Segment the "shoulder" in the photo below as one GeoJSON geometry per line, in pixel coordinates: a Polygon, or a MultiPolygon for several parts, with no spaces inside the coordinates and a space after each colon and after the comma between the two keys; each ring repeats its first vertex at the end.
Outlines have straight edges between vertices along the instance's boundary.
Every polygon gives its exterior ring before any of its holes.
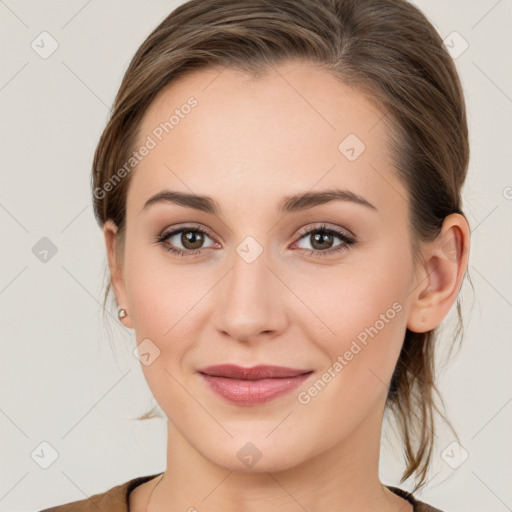
{"type": "Polygon", "coordinates": [[[93,495],[88,498],[81,500],[48,508],[39,512],[74,512],[79,509],[82,512],[98,512],[98,510],[107,510],[110,512],[129,512],[128,503],[129,505],[129,494],[134,488],[157,476],[162,473],[138,477],[113,487],[107,491],[93,495]]]}
{"type": "Polygon", "coordinates": [[[390,486],[385,486],[390,490],[401,497],[409,501],[413,506],[413,512],[444,512],[439,509],[433,507],[417,499],[410,493],[406,491],[396,487],[390,486]]]}

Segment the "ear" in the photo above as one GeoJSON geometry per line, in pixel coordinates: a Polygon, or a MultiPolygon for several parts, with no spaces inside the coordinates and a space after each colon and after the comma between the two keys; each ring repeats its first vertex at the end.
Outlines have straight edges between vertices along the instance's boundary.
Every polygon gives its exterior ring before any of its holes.
{"type": "Polygon", "coordinates": [[[123,266],[118,254],[122,248],[118,247],[116,252],[116,234],[118,229],[115,223],[109,219],[104,224],[103,229],[109,268],[110,272],[110,280],[116,299],[117,304],[122,308],[126,309],[128,314],[124,318],[120,319],[121,323],[126,327],[134,329],[130,314],[127,297],[123,271],[123,266]]]}
{"type": "Polygon", "coordinates": [[[423,262],[421,267],[417,272],[417,281],[412,292],[413,296],[407,326],[410,331],[421,333],[431,330],[438,326],[448,314],[459,293],[464,275],[467,268],[469,256],[470,230],[467,221],[463,215],[455,213],[447,216],[444,221],[439,235],[423,249],[423,262]]]}

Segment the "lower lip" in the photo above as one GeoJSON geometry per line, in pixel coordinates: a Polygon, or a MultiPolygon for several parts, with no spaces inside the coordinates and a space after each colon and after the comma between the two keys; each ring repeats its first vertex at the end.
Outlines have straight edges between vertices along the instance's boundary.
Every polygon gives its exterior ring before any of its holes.
{"type": "Polygon", "coordinates": [[[307,373],[295,377],[283,378],[269,378],[257,380],[244,380],[213,376],[202,374],[201,375],[213,391],[234,403],[241,405],[254,405],[268,402],[291,391],[297,387],[309,377],[313,373],[307,373]]]}

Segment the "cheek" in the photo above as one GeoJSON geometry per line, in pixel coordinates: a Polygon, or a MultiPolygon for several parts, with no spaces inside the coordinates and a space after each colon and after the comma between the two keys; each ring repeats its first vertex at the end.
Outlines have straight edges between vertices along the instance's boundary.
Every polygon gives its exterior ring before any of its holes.
{"type": "Polygon", "coordinates": [[[204,325],[205,308],[208,302],[205,294],[214,286],[218,276],[214,274],[211,268],[199,265],[195,267],[190,264],[171,262],[164,250],[158,247],[144,248],[142,242],[137,248],[135,243],[125,265],[126,290],[134,328],[138,345],[144,341],[158,355],[150,365],[142,365],[143,371],[156,399],[160,388],[166,389],[167,393],[174,393],[172,374],[177,377],[183,372],[187,354],[194,346],[199,338],[198,332],[204,325]]]}
{"type": "Polygon", "coordinates": [[[408,283],[406,277],[408,273],[406,264],[399,266],[382,260],[369,265],[342,269],[338,272],[332,270],[324,275],[316,274],[313,279],[309,276],[293,287],[298,296],[302,297],[314,315],[313,320],[310,324],[313,329],[309,331],[311,339],[325,338],[325,347],[327,352],[333,354],[340,348],[344,348],[347,341],[358,338],[364,343],[366,329],[375,325],[378,331],[386,337],[386,333],[392,334],[391,324],[397,333],[395,325],[405,322],[398,313],[405,308],[405,300],[408,283]]]}
{"type": "Polygon", "coordinates": [[[327,356],[323,367],[319,369],[316,381],[299,396],[299,403],[304,405],[302,412],[311,424],[311,433],[320,425],[336,438],[345,436],[376,408],[378,402],[382,405],[388,390],[388,386],[400,352],[406,325],[405,306],[403,302],[405,281],[390,281],[375,267],[375,273],[361,273],[353,272],[338,283],[322,284],[318,293],[308,296],[317,307],[315,312],[330,329],[326,335],[326,329],[321,330],[319,321],[303,323],[307,330],[305,336],[316,344],[320,351],[327,356]]]}
{"type": "Polygon", "coordinates": [[[140,243],[127,244],[127,255],[125,267],[125,277],[128,300],[132,313],[132,318],[137,336],[153,337],[157,340],[173,336],[175,330],[181,321],[187,316],[187,312],[199,301],[203,289],[199,285],[201,277],[190,265],[171,263],[163,248],[144,242],[142,235],[138,235],[141,241],[140,243]]]}
{"type": "Polygon", "coordinates": [[[182,380],[182,364],[196,337],[192,331],[194,326],[200,323],[201,305],[200,300],[205,291],[204,286],[200,286],[200,280],[204,278],[191,271],[191,267],[186,265],[171,265],[166,259],[166,254],[160,254],[154,249],[145,253],[141,248],[134,248],[125,266],[128,300],[137,341],[143,374],[157,402],[161,406],[168,418],[173,418],[173,411],[177,410],[185,414],[185,409],[192,407],[190,398],[179,384],[182,380]],[[149,353],[150,361],[144,361],[144,353],[149,353]]]}
{"type": "Polygon", "coordinates": [[[315,289],[310,288],[308,293],[305,282],[298,292],[315,314],[314,321],[303,322],[306,337],[313,341],[328,358],[325,369],[332,368],[333,362],[341,360],[343,379],[336,379],[338,383],[333,387],[342,386],[344,390],[351,388],[358,395],[370,387],[376,393],[385,390],[384,384],[390,379],[400,352],[407,323],[407,306],[405,301],[409,284],[410,264],[407,255],[394,253],[392,249],[380,251],[380,256],[350,267],[350,271],[341,268],[337,276],[333,271],[329,278],[315,279],[315,289]]]}

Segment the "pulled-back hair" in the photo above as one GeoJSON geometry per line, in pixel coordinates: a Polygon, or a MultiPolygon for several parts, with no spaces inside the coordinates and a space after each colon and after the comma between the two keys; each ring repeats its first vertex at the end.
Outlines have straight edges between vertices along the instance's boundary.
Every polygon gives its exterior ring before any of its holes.
{"type": "MultiPolygon", "coordinates": [[[[343,83],[361,91],[379,104],[389,125],[390,146],[396,171],[409,193],[409,216],[413,256],[417,262],[419,242],[433,240],[438,234],[446,215],[461,213],[461,191],[466,175],[469,156],[468,133],[464,98],[455,66],[436,30],[417,8],[402,0],[192,0],[178,7],[157,26],[136,52],[124,76],[107,125],[101,137],[94,157],[92,178],[93,198],[96,219],[101,226],[110,218],[117,226],[116,247],[123,247],[126,217],[126,199],[131,177],[130,172],[114,187],[104,187],[129,158],[133,151],[138,127],[145,112],[158,93],[175,79],[197,69],[217,66],[240,70],[259,77],[274,67],[289,61],[303,61],[315,64],[333,74],[343,83]]],[[[437,404],[439,394],[435,384],[434,351],[437,329],[422,333],[407,330],[385,404],[395,418],[404,442],[405,469],[402,482],[412,475],[416,477],[416,490],[425,484],[434,442],[434,421],[436,413],[443,416],[437,404]]],[[[457,298],[458,329],[455,338],[463,333],[461,302],[457,298]]],[[[111,288],[108,281],[105,291],[104,306],[111,288]]]]}

